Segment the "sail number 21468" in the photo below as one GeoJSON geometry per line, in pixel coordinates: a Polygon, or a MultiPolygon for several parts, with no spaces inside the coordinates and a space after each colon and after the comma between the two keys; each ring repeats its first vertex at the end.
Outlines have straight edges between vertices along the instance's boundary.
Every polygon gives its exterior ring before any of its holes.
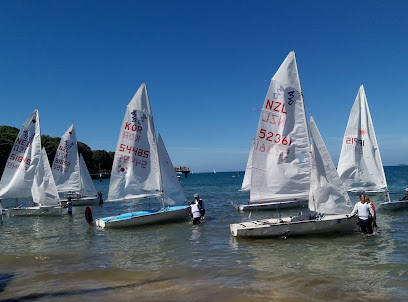
{"type": "Polygon", "coordinates": [[[291,146],[292,142],[292,139],[287,137],[288,136],[283,136],[280,134],[275,134],[275,136],[273,132],[268,132],[264,129],[260,129],[259,139],[264,139],[269,142],[273,142],[277,144],[279,144],[279,143],[286,146],[291,146]]]}

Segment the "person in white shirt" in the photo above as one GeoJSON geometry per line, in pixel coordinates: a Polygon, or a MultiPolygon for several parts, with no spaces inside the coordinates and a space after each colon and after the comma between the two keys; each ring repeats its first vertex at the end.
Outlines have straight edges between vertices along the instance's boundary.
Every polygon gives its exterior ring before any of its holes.
{"type": "Polygon", "coordinates": [[[358,223],[361,228],[362,232],[365,234],[371,234],[373,233],[372,224],[372,217],[374,217],[374,212],[370,204],[366,202],[364,194],[360,195],[360,200],[359,202],[355,204],[354,208],[350,215],[351,217],[357,214],[358,212],[358,223]]]}
{"type": "Polygon", "coordinates": [[[193,219],[193,224],[199,224],[200,222],[201,216],[201,212],[199,207],[198,202],[195,201],[190,204],[190,214],[193,219]]]}
{"type": "Polygon", "coordinates": [[[194,198],[195,198],[195,202],[198,204],[200,211],[201,215],[201,219],[204,220],[205,218],[204,219],[205,213],[205,207],[202,199],[199,199],[199,194],[197,193],[195,193],[194,198]]]}

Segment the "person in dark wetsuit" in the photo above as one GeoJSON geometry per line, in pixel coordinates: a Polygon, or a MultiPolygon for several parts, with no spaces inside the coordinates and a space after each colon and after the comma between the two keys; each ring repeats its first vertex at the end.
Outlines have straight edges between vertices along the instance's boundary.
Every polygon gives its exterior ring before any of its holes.
{"type": "Polygon", "coordinates": [[[401,201],[408,200],[408,188],[406,188],[405,191],[405,196],[401,199],[399,200],[401,201]]]}

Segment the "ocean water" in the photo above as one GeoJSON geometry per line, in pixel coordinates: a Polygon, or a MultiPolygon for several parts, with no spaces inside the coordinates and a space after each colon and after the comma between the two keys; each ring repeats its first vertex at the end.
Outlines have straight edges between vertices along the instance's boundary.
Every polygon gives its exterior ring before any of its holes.
{"type": "MultiPolygon", "coordinates": [[[[306,208],[290,209],[277,213],[276,211],[245,213],[238,212],[230,203],[247,203],[249,194],[239,191],[244,172],[190,174],[187,179],[181,178],[182,185],[190,202],[195,192],[199,193],[206,206],[206,218],[203,224],[196,225],[186,222],[117,230],[90,228],[84,218],[85,207],[76,207],[72,217],[14,217],[4,217],[4,222],[0,227],[0,302],[7,301],[255,301],[377,301],[406,301],[408,296],[408,236],[407,232],[408,210],[393,212],[377,211],[377,223],[380,231],[374,236],[367,237],[358,232],[349,234],[280,239],[236,239],[230,236],[229,224],[248,220],[296,214],[300,212],[308,212],[306,208]]],[[[404,195],[404,190],[408,185],[408,167],[385,167],[391,198],[398,199],[404,195]]],[[[94,218],[123,213],[132,207],[127,203],[110,202],[92,208],[94,218]]],[[[107,196],[109,179],[101,181],[95,180],[95,187],[107,196]]],[[[385,197],[377,196],[371,198],[376,207],[385,197]]],[[[353,200],[357,202],[357,196],[352,196],[353,200]]]]}

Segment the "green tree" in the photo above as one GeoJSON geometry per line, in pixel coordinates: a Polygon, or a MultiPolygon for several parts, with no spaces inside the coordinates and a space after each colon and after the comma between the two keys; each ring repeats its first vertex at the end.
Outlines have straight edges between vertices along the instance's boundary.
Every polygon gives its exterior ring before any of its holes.
{"type": "Polygon", "coordinates": [[[14,127],[6,126],[0,126],[0,172],[2,176],[3,171],[12,148],[15,140],[20,130],[14,127]]]}
{"type": "Polygon", "coordinates": [[[51,167],[58,147],[59,146],[60,138],[52,137],[51,137],[47,135],[41,135],[41,141],[42,145],[46,150],[46,151],[50,165],[51,167]]]}
{"type": "Polygon", "coordinates": [[[112,165],[113,163],[113,159],[110,155],[109,153],[104,150],[94,150],[93,153],[92,158],[94,165],[93,169],[96,170],[111,170],[112,165]]]}
{"type": "MultiPolygon", "coordinates": [[[[104,150],[97,150],[93,151],[89,146],[81,142],[78,142],[78,151],[84,158],[84,160],[89,170],[95,170],[99,172],[99,168],[110,171],[112,166],[115,152],[108,152],[104,150]]],[[[0,175],[2,175],[6,163],[19,131],[17,128],[8,126],[0,126],[0,175]]],[[[46,150],[51,167],[61,138],[57,137],[51,137],[47,135],[41,135],[41,144],[46,150]]]]}
{"type": "Polygon", "coordinates": [[[78,151],[83,157],[88,170],[92,170],[92,169],[94,165],[92,159],[93,153],[90,147],[87,145],[81,142],[78,142],[78,151]]]}

